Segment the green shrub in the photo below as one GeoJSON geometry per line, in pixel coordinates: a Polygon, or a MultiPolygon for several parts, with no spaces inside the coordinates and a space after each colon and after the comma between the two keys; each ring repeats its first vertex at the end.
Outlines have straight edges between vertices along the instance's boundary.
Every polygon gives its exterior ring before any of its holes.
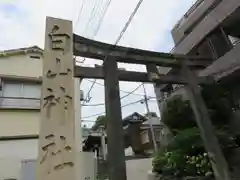
{"type": "MultiPolygon", "coordinates": [[[[160,152],[154,157],[153,164],[153,171],[157,172],[164,177],[175,177],[198,176],[204,176],[212,173],[210,162],[206,153],[202,139],[198,128],[197,127],[192,109],[188,100],[184,100],[180,97],[176,96],[167,101],[162,114],[162,122],[172,131],[174,136],[172,140],[165,149],[160,152]]],[[[228,129],[228,124],[234,109],[237,108],[231,100],[231,95],[226,87],[222,86],[218,83],[213,85],[208,85],[202,86],[201,92],[206,104],[212,122],[221,147],[225,155],[229,155],[229,150],[236,147],[236,139],[228,129]]]]}
{"type": "Polygon", "coordinates": [[[204,175],[207,173],[212,172],[210,164],[202,143],[199,131],[195,128],[191,128],[182,131],[174,137],[172,141],[169,145],[164,151],[158,153],[155,157],[153,161],[153,171],[157,172],[163,176],[178,176],[183,177],[185,176],[204,175]]]}
{"type": "Polygon", "coordinates": [[[195,123],[193,112],[191,108],[190,103],[189,101],[181,100],[183,99],[179,96],[177,96],[172,99],[166,102],[166,106],[162,114],[162,120],[165,125],[175,134],[176,134],[176,131],[182,130],[188,128],[190,128],[196,126],[196,121],[195,123]]]}

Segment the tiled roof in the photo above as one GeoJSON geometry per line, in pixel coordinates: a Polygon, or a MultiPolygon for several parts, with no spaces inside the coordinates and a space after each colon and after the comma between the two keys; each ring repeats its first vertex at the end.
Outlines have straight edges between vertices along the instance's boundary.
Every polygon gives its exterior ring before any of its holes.
{"type": "Polygon", "coordinates": [[[138,122],[142,122],[147,121],[147,118],[140,114],[136,112],[134,112],[134,113],[128,116],[123,119],[123,124],[126,125],[129,123],[138,122]]]}

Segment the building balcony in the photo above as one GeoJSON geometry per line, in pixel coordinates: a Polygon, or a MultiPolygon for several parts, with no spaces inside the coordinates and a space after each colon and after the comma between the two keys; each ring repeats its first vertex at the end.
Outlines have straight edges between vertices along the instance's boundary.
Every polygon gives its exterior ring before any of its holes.
{"type": "Polygon", "coordinates": [[[239,42],[236,42],[234,48],[232,49],[223,56],[218,59],[215,61],[213,63],[200,73],[200,76],[210,76],[210,75],[214,77],[216,81],[226,79],[228,79],[229,80],[227,81],[234,80],[234,76],[239,77],[240,61],[240,46],[239,42]]]}
{"type": "Polygon", "coordinates": [[[16,97],[0,97],[0,109],[29,109],[36,110],[40,109],[40,99],[32,98],[26,98],[20,97],[22,98],[16,97]]]}
{"type": "Polygon", "coordinates": [[[234,22],[238,19],[239,15],[240,5],[240,1],[238,0],[232,0],[230,4],[228,0],[214,0],[216,1],[211,0],[207,1],[206,0],[202,2],[207,3],[208,3],[212,2],[213,4],[209,10],[207,14],[206,12],[197,20],[191,20],[191,18],[195,16],[195,12],[196,13],[198,8],[202,8],[203,6],[204,5],[200,5],[195,11],[191,13],[185,21],[177,25],[173,30],[172,35],[174,39],[175,43],[175,48],[171,51],[175,53],[187,54],[202,41],[212,32],[217,29],[219,29],[220,25],[224,27],[228,20],[229,21],[234,22]],[[186,26],[190,21],[192,22],[196,21],[192,25],[186,26]]]}
{"type": "Polygon", "coordinates": [[[185,37],[188,33],[190,33],[194,26],[198,24],[205,16],[211,12],[214,7],[222,1],[220,0],[198,0],[184,15],[178,22],[175,26],[172,31],[172,35],[176,45],[177,44],[178,44],[181,39],[185,37]]]}

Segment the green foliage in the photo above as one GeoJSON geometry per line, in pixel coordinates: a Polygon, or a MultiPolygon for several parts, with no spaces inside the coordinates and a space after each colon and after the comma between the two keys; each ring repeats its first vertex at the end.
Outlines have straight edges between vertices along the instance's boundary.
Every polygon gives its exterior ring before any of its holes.
{"type": "Polygon", "coordinates": [[[214,85],[206,85],[202,86],[202,90],[201,92],[204,99],[206,103],[211,119],[214,125],[220,127],[224,125],[227,125],[228,123],[234,108],[235,108],[235,106],[231,99],[232,99],[230,91],[226,85],[216,84],[212,84],[214,85]]]}
{"type": "Polygon", "coordinates": [[[92,127],[93,128],[91,129],[95,131],[101,129],[99,128],[103,126],[104,129],[106,129],[106,117],[104,116],[98,116],[95,123],[92,127]]]}
{"type": "MultiPolygon", "coordinates": [[[[235,107],[231,100],[231,94],[227,88],[219,84],[212,85],[206,85],[202,86],[201,92],[204,100],[208,109],[209,114],[212,121],[213,125],[220,127],[227,125],[231,116],[232,112],[235,107]]],[[[183,100],[180,95],[172,98],[166,102],[166,107],[162,114],[162,120],[169,128],[175,135],[177,131],[182,130],[188,128],[197,127],[192,109],[189,100],[183,100]]]]}
{"type": "Polygon", "coordinates": [[[157,154],[153,161],[153,170],[159,173],[164,176],[178,176],[182,177],[187,176],[193,176],[198,175],[203,176],[207,173],[212,172],[211,168],[210,163],[204,149],[200,135],[200,134],[197,128],[191,128],[182,131],[174,137],[172,141],[169,145],[165,150],[157,154]]]}
{"type": "Polygon", "coordinates": [[[196,126],[192,109],[191,108],[190,103],[191,102],[182,100],[181,96],[177,96],[172,99],[166,102],[166,107],[164,110],[162,114],[162,120],[165,125],[175,134],[174,130],[175,131],[180,130],[196,126]]]}
{"type": "MultiPolygon", "coordinates": [[[[194,127],[188,129],[182,130],[176,134],[176,135],[169,144],[163,151],[158,153],[155,157],[153,161],[153,170],[165,176],[182,176],[180,177],[189,176],[205,176],[205,174],[212,173],[212,171],[210,163],[205,150],[204,145],[199,132],[198,128],[194,127]]],[[[221,129],[216,132],[216,134],[219,140],[220,145],[222,148],[225,155],[229,155],[229,149],[235,147],[236,147],[235,138],[225,129],[221,129]]]]}
{"type": "MultiPolygon", "coordinates": [[[[153,171],[160,173],[164,177],[174,176],[175,177],[180,176],[180,177],[193,176],[204,176],[212,173],[211,165],[207,155],[198,129],[194,119],[194,115],[188,100],[183,100],[180,96],[176,96],[166,102],[166,107],[162,114],[162,119],[175,136],[165,149],[157,154],[153,161],[153,171]]],[[[210,117],[214,126],[220,145],[225,155],[229,155],[229,150],[236,147],[236,139],[228,129],[228,123],[231,117],[234,108],[236,108],[234,104],[231,100],[231,95],[226,87],[224,87],[219,84],[209,85],[202,86],[201,92],[209,112],[210,117]]]]}

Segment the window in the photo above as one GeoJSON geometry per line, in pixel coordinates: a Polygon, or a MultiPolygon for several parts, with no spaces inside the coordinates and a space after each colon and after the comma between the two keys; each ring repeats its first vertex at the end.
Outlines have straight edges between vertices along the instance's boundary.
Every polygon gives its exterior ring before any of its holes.
{"type": "Polygon", "coordinates": [[[41,85],[39,84],[31,84],[19,83],[9,82],[5,82],[3,86],[3,96],[6,97],[10,97],[27,98],[40,98],[41,94],[41,85]]]}
{"type": "Polygon", "coordinates": [[[23,84],[23,87],[22,96],[26,98],[40,98],[41,94],[41,86],[38,84],[23,84]]]}
{"type": "Polygon", "coordinates": [[[21,97],[22,85],[23,84],[6,83],[8,84],[4,84],[3,87],[3,96],[6,97],[21,97]]]}
{"type": "Polygon", "coordinates": [[[40,56],[35,56],[31,55],[30,58],[36,59],[40,59],[40,56]]]}

